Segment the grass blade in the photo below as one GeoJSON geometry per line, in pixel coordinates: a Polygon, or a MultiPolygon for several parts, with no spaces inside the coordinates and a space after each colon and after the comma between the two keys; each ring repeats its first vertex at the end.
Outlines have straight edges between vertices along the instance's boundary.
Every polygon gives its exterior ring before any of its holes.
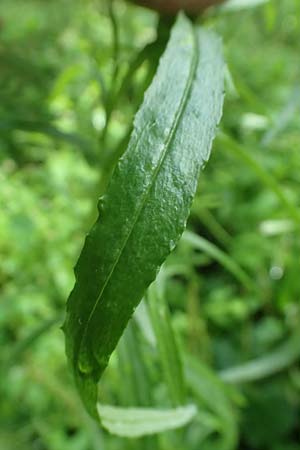
{"type": "Polygon", "coordinates": [[[287,197],[275,178],[272,177],[255,159],[250,152],[228,135],[223,133],[219,135],[220,142],[226,146],[226,150],[230,151],[235,155],[239,157],[248,167],[252,169],[259,179],[268,187],[272,190],[287,213],[297,224],[300,222],[300,214],[298,209],[287,197]]]}
{"type": "Polygon", "coordinates": [[[163,273],[160,273],[156,282],[151,285],[147,295],[148,303],[153,329],[155,333],[160,359],[173,406],[177,406],[183,404],[185,401],[185,387],[182,364],[179,350],[172,327],[169,311],[164,295],[163,286],[159,289],[158,281],[162,281],[163,277],[163,273]]]}
{"type": "Polygon", "coordinates": [[[217,261],[227,270],[248,290],[257,290],[253,282],[248,274],[227,254],[218,248],[217,246],[203,238],[190,231],[186,231],[183,236],[184,241],[188,243],[194,247],[206,253],[212,258],[217,261]]]}

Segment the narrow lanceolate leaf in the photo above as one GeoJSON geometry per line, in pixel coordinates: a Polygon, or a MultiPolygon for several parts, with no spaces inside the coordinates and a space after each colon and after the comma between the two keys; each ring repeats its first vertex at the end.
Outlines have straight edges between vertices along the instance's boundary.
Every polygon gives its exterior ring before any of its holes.
{"type": "Polygon", "coordinates": [[[151,408],[122,408],[99,404],[97,405],[100,418],[103,425],[110,433],[121,436],[135,438],[153,434],[184,426],[194,418],[197,412],[197,408],[193,405],[189,405],[167,410],[162,410],[151,408]]]}
{"type": "Polygon", "coordinates": [[[96,417],[97,383],[127,323],[149,284],[154,280],[158,269],[178,241],[184,229],[196,188],[200,169],[208,159],[212,142],[221,114],[223,99],[223,64],[220,41],[213,33],[193,26],[183,15],[178,17],[165,52],[161,59],[157,73],[145,96],[144,101],[135,119],[133,133],[127,150],[115,169],[106,193],[99,203],[99,218],[88,235],[78,262],[75,268],[76,283],[68,301],[66,320],[64,326],[66,338],[66,352],[82,399],[90,414],[96,417]]]}

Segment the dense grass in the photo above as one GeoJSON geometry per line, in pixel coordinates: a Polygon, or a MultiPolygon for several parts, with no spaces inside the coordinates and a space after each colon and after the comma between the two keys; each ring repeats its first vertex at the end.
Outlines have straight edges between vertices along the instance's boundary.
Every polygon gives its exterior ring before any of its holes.
{"type": "Polygon", "coordinates": [[[228,71],[227,90],[223,119],[210,162],[201,177],[186,235],[166,263],[162,277],[163,293],[153,290],[147,299],[150,315],[141,309],[129,326],[100,385],[100,401],[116,405],[169,407],[183,400],[197,405],[199,414],[190,425],[181,430],[139,440],[123,439],[108,434],[87,417],[77,396],[66,364],[63,335],[59,327],[63,319],[66,299],[74,282],[72,269],[82,245],[84,235],[96,216],[96,199],[104,189],[114,164],[126,146],[133,116],[152,77],[163,43],[149,48],[138,70],[130,71],[140,63],[136,56],[143,47],[155,39],[157,18],[154,13],[119,2],[116,8],[119,46],[115,45],[110,18],[104,2],[57,0],[50,2],[39,0],[1,0],[0,11],[0,201],[3,210],[0,219],[0,276],[1,310],[0,318],[1,368],[0,449],[98,450],[195,450],[293,450],[299,447],[300,378],[299,363],[300,281],[299,276],[300,96],[299,92],[300,8],[298,0],[271,1],[262,6],[241,11],[208,14],[205,22],[223,36],[228,71]],[[255,361],[236,373],[230,368],[255,361]]]}

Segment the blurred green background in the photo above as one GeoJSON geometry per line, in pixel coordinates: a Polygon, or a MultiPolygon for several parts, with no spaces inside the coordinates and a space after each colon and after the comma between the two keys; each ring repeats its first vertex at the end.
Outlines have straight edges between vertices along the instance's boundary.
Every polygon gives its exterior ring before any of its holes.
{"type": "MultiPolygon", "coordinates": [[[[66,300],[74,282],[73,269],[87,231],[95,218],[97,198],[103,191],[116,161],[126,147],[134,114],[152,77],[165,40],[163,26],[155,44],[158,17],[153,13],[117,0],[113,12],[107,2],[98,0],[0,0],[0,305],[0,450],[234,450],[295,450],[300,448],[300,344],[299,207],[300,185],[300,0],[272,0],[256,7],[219,9],[206,13],[205,22],[223,37],[227,69],[225,109],[220,131],[214,145],[212,157],[200,180],[188,227],[202,238],[201,243],[184,239],[166,262],[171,274],[166,281],[165,296],[170,312],[170,318],[183,359],[188,360],[187,387],[189,399],[198,406],[199,417],[182,430],[136,440],[116,437],[103,430],[86,415],[73,386],[66,363],[63,334],[59,328],[63,318],[66,300]],[[230,368],[240,365],[242,372],[234,373],[230,368]]],[[[151,340],[151,327],[143,322],[150,318],[142,311],[126,332],[100,384],[100,397],[104,403],[165,407],[172,405],[161,370],[165,363],[151,340]]]]}

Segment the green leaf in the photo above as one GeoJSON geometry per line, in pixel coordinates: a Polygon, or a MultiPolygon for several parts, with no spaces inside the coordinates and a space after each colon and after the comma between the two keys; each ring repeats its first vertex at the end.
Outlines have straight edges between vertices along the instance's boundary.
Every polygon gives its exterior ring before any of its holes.
{"type": "Polygon", "coordinates": [[[103,426],[111,433],[119,436],[135,438],[147,435],[155,434],[161,432],[166,431],[184,426],[192,420],[197,413],[197,408],[193,405],[189,405],[167,410],[163,410],[151,408],[127,408],[115,407],[107,405],[98,404],[97,406],[99,415],[103,426]]]}
{"type": "Polygon", "coordinates": [[[245,363],[241,365],[223,370],[219,374],[223,381],[230,383],[239,383],[250,382],[263,379],[267,377],[275,374],[285,369],[293,364],[300,359],[300,335],[297,333],[289,338],[287,341],[283,343],[277,348],[267,354],[256,359],[245,363]]]}
{"type": "Polygon", "coordinates": [[[297,225],[300,223],[300,214],[298,209],[290,199],[277,181],[277,179],[267,170],[262,165],[253,154],[253,151],[244,145],[240,145],[236,140],[227,134],[223,133],[219,133],[219,142],[225,147],[227,151],[240,158],[256,175],[262,182],[267,187],[275,194],[278,200],[286,211],[287,214],[294,220],[297,225]]]}
{"type": "Polygon", "coordinates": [[[200,411],[207,409],[213,414],[218,423],[215,431],[218,431],[220,435],[219,437],[220,445],[214,440],[211,448],[219,448],[223,450],[231,450],[237,447],[238,436],[237,423],[233,407],[227,392],[225,386],[219,378],[212,370],[196,358],[186,355],[185,360],[185,375],[188,387],[190,388],[192,395],[200,411]]]}
{"type": "Polygon", "coordinates": [[[61,313],[56,316],[50,319],[48,319],[41,323],[38,327],[33,329],[24,339],[17,342],[13,348],[8,349],[7,357],[3,359],[5,360],[3,364],[1,360],[0,369],[4,368],[7,369],[7,366],[11,366],[14,365],[25,351],[33,346],[34,343],[42,336],[49,331],[52,327],[60,322],[61,323],[63,318],[61,313]]]}
{"type": "Polygon", "coordinates": [[[81,255],[75,269],[76,283],[68,301],[66,320],[64,326],[67,354],[81,398],[90,414],[96,418],[97,383],[130,318],[148,286],[155,279],[158,269],[178,241],[184,229],[196,189],[200,169],[209,157],[212,141],[221,115],[223,99],[223,76],[224,68],[220,41],[212,32],[199,28],[194,28],[189,20],[180,15],[173,29],[165,52],[161,59],[157,73],[145,96],[144,101],[135,119],[133,132],[128,148],[115,169],[105,195],[99,202],[99,217],[86,239],[81,255]]]}
{"type": "Polygon", "coordinates": [[[156,341],[164,376],[169,392],[172,405],[177,406],[185,403],[185,386],[182,363],[179,348],[177,344],[176,337],[172,327],[169,309],[165,298],[164,287],[164,274],[162,269],[157,278],[156,282],[152,284],[147,293],[149,311],[152,322],[153,329],[156,337],[156,341]]]}
{"type": "Polygon", "coordinates": [[[153,391],[146,364],[146,360],[143,353],[142,340],[138,340],[138,327],[135,321],[131,320],[123,334],[119,342],[117,350],[118,360],[118,378],[122,384],[122,388],[120,392],[120,399],[122,406],[139,406],[147,407],[152,405],[153,401],[153,391]]]}
{"type": "Polygon", "coordinates": [[[186,231],[183,237],[183,241],[202,251],[217,261],[237,279],[246,289],[250,290],[257,290],[249,275],[226,253],[220,249],[212,243],[190,231],[186,231]]]}
{"type": "Polygon", "coordinates": [[[155,347],[156,343],[156,339],[152,325],[147,305],[145,300],[142,300],[135,311],[134,318],[140,330],[145,338],[145,339],[151,347],[155,347]]]}

